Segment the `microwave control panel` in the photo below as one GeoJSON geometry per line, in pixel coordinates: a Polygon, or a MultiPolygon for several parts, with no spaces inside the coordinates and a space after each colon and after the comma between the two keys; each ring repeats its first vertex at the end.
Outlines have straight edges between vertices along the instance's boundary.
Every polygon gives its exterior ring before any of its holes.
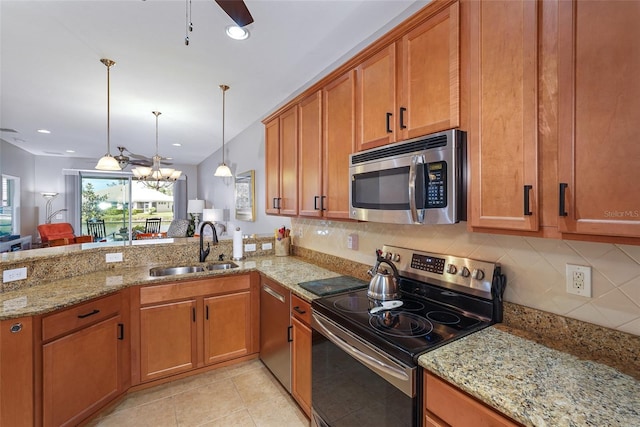
{"type": "Polygon", "coordinates": [[[428,180],[425,176],[425,181],[427,185],[426,190],[426,195],[425,208],[443,208],[447,206],[447,163],[443,161],[442,161],[425,164],[425,171],[428,175],[428,180]]]}

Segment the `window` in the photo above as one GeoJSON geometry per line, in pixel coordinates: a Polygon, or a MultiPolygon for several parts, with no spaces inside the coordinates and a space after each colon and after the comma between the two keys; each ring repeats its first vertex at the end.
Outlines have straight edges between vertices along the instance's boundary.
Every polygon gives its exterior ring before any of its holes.
{"type": "Polygon", "coordinates": [[[19,214],[20,198],[20,178],[7,175],[2,175],[2,199],[0,209],[0,236],[15,234],[20,234],[20,218],[19,214]]]}
{"type": "Polygon", "coordinates": [[[81,174],[80,220],[83,234],[93,234],[88,232],[88,221],[97,220],[104,220],[106,232],[106,240],[128,240],[130,229],[133,233],[145,231],[146,218],[162,218],[161,231],[166,231],[174,217],[173,204],[174,206],[173,185],[160,190],[147,188],[144,184],[130,178],[120,176],[116,177],[94,176],[87,174],[81,174]]]}

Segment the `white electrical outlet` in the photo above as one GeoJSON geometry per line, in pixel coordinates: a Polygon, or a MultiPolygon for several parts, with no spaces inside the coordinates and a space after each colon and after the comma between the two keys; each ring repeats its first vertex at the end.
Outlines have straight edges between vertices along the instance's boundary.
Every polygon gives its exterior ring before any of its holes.
{"type": "Polygon", "coordinates": [[[353,234],[349,234],[347,237],[347,248],[350,249],[354,250],[358,250],[358,235],[354,233],[353,234]]]}
{"type": "Polygon", "coordinates": [[[296,233],[298,238],[303,238],[303,229],[304,228],[300,227],[297,229],[297,233],[296,233]]]}
{"type": "Polygon", "coordinates": [[[566,266],[566,285],[567,293],[591,298],[591,266],[584,266],[568,264],[566,266]]]}
{"type": "Polygon", "coordinates": [[[256,244],[246,244],[244,245],[244,249],[247,253],[248,252],[256,251],[256,244]]]}
{"type": "Polygon", "coordinates": [[[262,250],[271,250],[273,246],[272,247],[272,243],[262,243],[262,250]]]}
{"type": "Polygon", "coordinates": [[[26,266],[21,268],[11,269],[3,271],[3,282],[6,283],[14,281],[26,279],[27,277],[27,270],[26,266]]]}
{"type": "Polygon", "coordinates": [[[123,254],[120,252],[116,253],[107,253],[105,257],[107,263],[118,262],[122,262],[123,260],[123,254]]]}

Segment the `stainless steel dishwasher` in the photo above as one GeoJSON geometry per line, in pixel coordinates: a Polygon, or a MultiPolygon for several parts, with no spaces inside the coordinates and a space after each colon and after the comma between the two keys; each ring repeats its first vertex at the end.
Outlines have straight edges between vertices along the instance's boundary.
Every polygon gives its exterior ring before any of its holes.
{"type": "Polygon", "coordinates": [[[288,391],[291,392],[291,338],[290,291],[277,283],[262,277],[260,300],[260,358],[267,367],[288,391]]]}

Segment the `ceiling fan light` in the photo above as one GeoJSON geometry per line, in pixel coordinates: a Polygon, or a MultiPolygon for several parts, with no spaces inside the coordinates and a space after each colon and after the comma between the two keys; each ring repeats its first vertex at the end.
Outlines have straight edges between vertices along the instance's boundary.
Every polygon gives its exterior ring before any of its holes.
{"type": "Polygon", "coordinates": [[[100,159],[94,169],[100,170],[111,171],[117,171],[121,170],[119,163],[114,157],[109,154],[107,154],[100,159]]]}
{"type": "Polygon", "coordinates": [[[223,163],[217,168],[214,174],[214,176],[221,177],[231,177],[232,173],[230,169],[227,165],[223,163]]]}
{"type": "Polygon", "coordinates": [[[244,28],[235,25],[231,25],[226,27],[226,32],[227,36],[235,40],[244,40],[248,38],[249,36],[249,31],[244,28]]]}
{"type": "Polygon", "coordinates": [[[140,166],[136,168],[136,169],[141,177],[147,177],[151,175],[152,169],[151,167],[140,166]]]}
{"type": "Polygon", "coordinates": [[[179,170],[174,170],[169,178],[172,180],[176,180],[180,178],[182,172],[179,170]]]}
{"type": "Polygon", "coordinates": [[[139,178],[141,177],[140,170],[139,172],[138,168],[132,168],[131,171],[133,173],[134,177],[139,178]]]}
{"type": "Polygon", "coordinates": [[[162,177],[165,178],[170,178],[173,173],[176,170],[172,168],[160,168],[159,170],[162,177]]]}

